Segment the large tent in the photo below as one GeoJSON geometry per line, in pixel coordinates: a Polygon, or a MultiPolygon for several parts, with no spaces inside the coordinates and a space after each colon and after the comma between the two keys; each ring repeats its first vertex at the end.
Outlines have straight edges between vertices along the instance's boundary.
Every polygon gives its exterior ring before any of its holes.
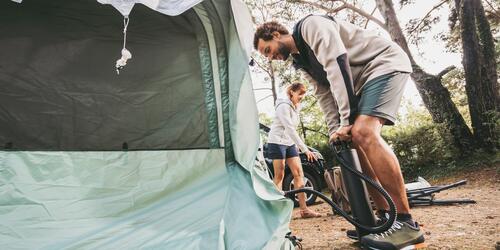
{"type": "Polygon", "coordinates": [[[251,47],[252,23],[245,5],[235,0],[98,0],[20,0],[0,2],[0,249],[270,249],[291,248],[291,244],[285,239],[293,203],[284,198],[274,187],[267,174],[267,169],[256,158],[259,141],[257,114],[248,67],[248,54],[251,47]],[[115,63],[120,56],[124,42],[132,57],[117,75],[115,63]]]}

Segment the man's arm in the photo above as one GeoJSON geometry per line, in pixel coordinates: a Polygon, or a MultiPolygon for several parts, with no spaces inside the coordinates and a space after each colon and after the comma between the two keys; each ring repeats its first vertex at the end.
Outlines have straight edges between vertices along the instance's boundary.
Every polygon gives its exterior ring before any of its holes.
{"type": "Polygon", "coordinates": [[[313,85],[314,89],[314,94],[318,100],[319,106],[325,117],[327,124],[330,137],[340,126],[339,119],[339,115],[338,111],[337,104],[328,86],[320,85],[304,70],[300,70],[303,76],[313,85]]]}
{"type": "Polygon", "coordinates": [[[302,34],[305,41],[313,51],[317,59],[323,66],[327,74],[327,78],[330,84],[330,88],[337,103],[338,109],[340,116],[340,126],[348,126],[354,123],[355,114],[357,111],[357,99],[354,93],[353,83],[346,49],[340,37],[338,23],[321,16],[311,16],[304,20],[302,27],[302,34]]]}

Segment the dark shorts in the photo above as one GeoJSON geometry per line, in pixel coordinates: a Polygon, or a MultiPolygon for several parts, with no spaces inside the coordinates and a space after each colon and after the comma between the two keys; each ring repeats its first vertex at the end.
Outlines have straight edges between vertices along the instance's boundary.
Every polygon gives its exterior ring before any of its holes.
{"type": "Polygon", "coordinates": [[[299,156],[299,154],[297,150],[297,148],[294,144],[290,146],[283,145],[271,143],[268,143],[267,151],[268,157],[268,158],[273,159],[286,159],[299,156]]]}
{"type": "Polygon", "coordinates": [[[362,87],[360,96],[359,107],[359,114],[373,116],[382,118],[386,120],[385,125],[394,125],[405,87],[409,77],[409,73],[396,72],[389,74],[380,76],[373,79],[368,82],[362,87]]]}

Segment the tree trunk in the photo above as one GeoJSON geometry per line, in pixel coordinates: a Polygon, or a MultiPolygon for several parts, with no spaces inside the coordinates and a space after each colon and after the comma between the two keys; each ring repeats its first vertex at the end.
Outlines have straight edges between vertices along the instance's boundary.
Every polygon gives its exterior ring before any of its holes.
{"type": "Polygon", "coordinates": [[[434,122],[446,124],[449,129],[454,141],[454,145],[462,151],[469,149],[472,143],[472,134],[470,130],[467,126],[464,119],[451,99],[449,91],[442,85],[441,81],[442,75],[449,71],[449,67],[437,75],[433,75],[426,72],[416,63],[410,51],[405,37],[400,26],[395,12],[393,6],[392,0],[376,0],[377,7],[384,18],[389,33],[393,41],[397,43],[407,54],[411,62],[413,70],[411,76],[414,81],[425,106],[430,113],[434,122]]]}
{"type": "Polygon", "coordinates": [[[301,117],[299,117],[301,129],[304,141],[305,142],[307,138],[306,128],[301,117]]]}
{"type": "Polygon", "coordinates": [[[269,60],[268,62],[269,70],[269,76],[271,80],[271,87],[273,99],[273,105],[276,105],[277,95],[276,86],[276,82],[274,68],[272,63],[273,62],[269,60]]]}
{"type": "Polygon", "coordinates": [[[482,4],[482,0],[474,0],[476,12],[476,17],[477,25],[479,36],[480,43],[482,44],[482,52],[484,60],[482,71],[484,89],[486,93],[489,100],[491,100],[490,104],[488,108],[492,110],[492,109],[499,110],[500,100],[500,96],[498,86],[498,77],[496,67],[496,62],[497,56],[495,52],[495,46],[493,37],[488,19],[486,18],[486,14],[482,4]]]}
{"type": "MultiPolygon", "coordinates": [[[[495,114],[497,105],[496,86],[492,86],[491,81],[492,74],[490,68],[490,55],[495,61],[494,52],[491,55],[491,48],[481,48],[480,39],[477,33],[479,26],[485,26],[476,24],[476,17],[478,10],[475,0],[455,0],[456,8],[459,12],[460,28],[463,52],[463,56],[462,63],[464,67],[466,84],[465,86],[474,134],[474,138],[479,147],[486,148],[495,147],[496,137],[494,133],[494,124],[492,118],[495,114]]],[[[496,85],[496,68],[494,78],[494,85],[496,85]]],[[[487,35],[482,34],[482,39],[486,39],[487,35]]],[[[482,47],[488,47],[486,43],[482,47]]],[[[481,32],[485,33],[484,28],[481,32]]],[[[488,24],[486,28],[490,29],[488,24]]]]}

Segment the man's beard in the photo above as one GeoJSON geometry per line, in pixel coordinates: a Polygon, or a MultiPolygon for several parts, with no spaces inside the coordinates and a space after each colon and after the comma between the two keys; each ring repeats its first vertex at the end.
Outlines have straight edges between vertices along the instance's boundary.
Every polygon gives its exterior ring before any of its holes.
{"type": "Polygon", "coordinates": [[[279,42],[278,49],[278,53],[282,56],[282,60],[284,61],[287,60],[290,55],[290,50],[283,42],[279,42]]]}

